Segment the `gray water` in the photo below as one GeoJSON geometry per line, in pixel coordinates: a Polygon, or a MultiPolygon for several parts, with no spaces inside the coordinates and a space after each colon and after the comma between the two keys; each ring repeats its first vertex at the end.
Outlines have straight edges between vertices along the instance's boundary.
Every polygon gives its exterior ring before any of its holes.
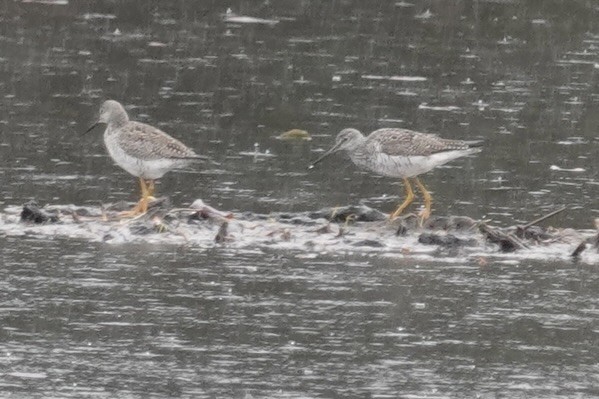
{"type": "MultiPolygon", "coordinates": [[[[114,98],[125,104],[132,118],[158,126],[213,160],[209,163],[165,176],[156,189],[184,206],[199,197],[216,208],[237,212],[293,212],[360,202],[387,212],[396,205],[403,190],[400,182],[359,172],[343,156],[333,157],[311,173],[305,169],[341,128],[352,126],[367,132],[380,127],[403,127],[459,138],[485,141],[484,153],[440,167],[422,178],[433,193],[435,213],[491,218],[504,223],[528,221],[565,203],[570,209],[550,221],[557,227],[591,228],[597,213],[597,138],[599,48],[598,5],[592,1],[416,1],[412,4],[377,1],[163,2],[20,2],[0,0],[0,206],[18,205],[35,197],[40,203],[90,205],[137,198],[135,180],[113,164],[103,148],[99,131],[83,136],[104,98],[114,98]],[[276,24],[229,24],[222,20],[227,6],[240,14],[280,21],[276,24]],[[309,131],[312,142],[283,142],[275,137],[292,127],[309,131]]],[[[309,398],[458,397],[511,398],[599,396],[597,265],[515,259],[450,262],[356,253],[321,254],[298,251],[234,250],[220,245],[208,250],[192,246],[88,243],[84,240],[0,235],[0,392],[2,397],[104,397],[309,398]]]]}

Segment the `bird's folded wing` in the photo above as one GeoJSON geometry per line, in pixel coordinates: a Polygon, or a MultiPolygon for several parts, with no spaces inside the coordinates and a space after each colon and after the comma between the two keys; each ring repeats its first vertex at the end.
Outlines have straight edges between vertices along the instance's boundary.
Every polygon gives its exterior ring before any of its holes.
{"type": "Polygon", "coordinates": [[[190,149],[181,142],[160,130],[149,125],[137,122],[130,122],[124,130],[119,134],[119,143],[122,149],[128,154],[134,157],[148,160],[157,159],[194,159],[199,157],[194,151],[190,149]]]}
{"type": "Polygon", "coordinates": [[[434,134],[422,133],[404,129],[379,129],[368,136],[368,144],[377,146],[381,152],[391,156],[427,156],[436,153],[446,151],[465,149],[469,147],[465,142],[457,140],[451,140],[443,139],[434,134]]]}

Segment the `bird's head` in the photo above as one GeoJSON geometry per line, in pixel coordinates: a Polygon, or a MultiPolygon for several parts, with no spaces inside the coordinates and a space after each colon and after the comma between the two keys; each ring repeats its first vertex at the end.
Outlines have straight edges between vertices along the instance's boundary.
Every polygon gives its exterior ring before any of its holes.
{"type": "Polygon", "coordinates": [[[128,122],[128,116],[123,106],[118,102],[114,100],[106,100],[102,105],[99,112],[98,117],[96,121],[85,133],[87,133],[93,129],[100,124],[108,124],[112,123],[117,124],[122,124],[128,122]]]}
{"type": "Polygon", "coordinates": [[[346,128],[339,132],[336,137],[334,145],[320,157],[309,166],[312,168],[321,161],[328,156],[339,151],[345,150],[346,151],[350,151],[356,148],[361,144],[364,139],[364,137],[361,132],[356,129],[350,128],[346,128]]]}

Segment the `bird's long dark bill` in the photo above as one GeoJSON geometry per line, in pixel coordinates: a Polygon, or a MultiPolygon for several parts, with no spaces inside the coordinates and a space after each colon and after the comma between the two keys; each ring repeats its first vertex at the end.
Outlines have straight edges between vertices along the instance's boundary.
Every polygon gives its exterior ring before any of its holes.
{"type": "Polygon", "coordinates": [[[207,156],[199,155],[194,155],[196,156],[184,157],[179,157],[178,159],[190,160],[193,161],[193,160],[200,161],[207,161],[211,160],[211,158],[207,156]]]}
{"type": "Polygon", "coordinates": [[[83,134],[87,134],[88,133],[92,130],[97,126],[99,125],[99,123],[95,123],[87,129],[83,134]]]}
{"type": "Polygon", "coordinates": [[[335,145],[323,154],[311,164],[308,168],[311,169],[327,157],[332,154],[338,150],[339,145],[335,145]]]}

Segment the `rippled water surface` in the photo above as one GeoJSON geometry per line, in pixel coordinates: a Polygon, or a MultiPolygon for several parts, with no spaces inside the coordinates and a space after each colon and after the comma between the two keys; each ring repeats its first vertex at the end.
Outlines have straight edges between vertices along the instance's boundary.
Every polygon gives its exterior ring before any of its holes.
{"type": "MultiPolygon", "coordinates": [[[[368,132],[380,127],[403,127],[485,142],[484,153],[443,166],[422,177],[435,196],[434,210],[441,214],[463,214],[509,223],[527,221],[565,204],[570,209],[550,221],[558,227],[592,228],[597,208],[599,25],[599,7],[593,1],[342,1],[126,2],[24,1],[0,0],[0,207],[15,206],[34,198],[41,203],[90,205],[137,198],[135,180],[113,164],[104,150],[99,130],[82,136],[104,99],[113,98],[125,104],[132,119],[154,124],[210,158],[211,162],[164,176],[157,189],[182,207],[199,198],[215,207],[236,212],[297,212],[358,202],[390,212],[403,192],[400,182],[357,171],[346,158],[336,156],[309,173],[306,167],[345,126],[368,132]],[[276,140],[277,135],[294,127],[309,131],[313,140],[298,142],[276,140]],[[224,13],[229,6],[235,14],[263,20],[232,19],[224,13]]],[[[107,244],[74,239],[0,235],[0,397],[388,398],[480,397],[484,398],[599,397],[599,281],[596,265],[547,260],[411,258],[400,254],[328,253],[165,244],[107,244]]]]}

